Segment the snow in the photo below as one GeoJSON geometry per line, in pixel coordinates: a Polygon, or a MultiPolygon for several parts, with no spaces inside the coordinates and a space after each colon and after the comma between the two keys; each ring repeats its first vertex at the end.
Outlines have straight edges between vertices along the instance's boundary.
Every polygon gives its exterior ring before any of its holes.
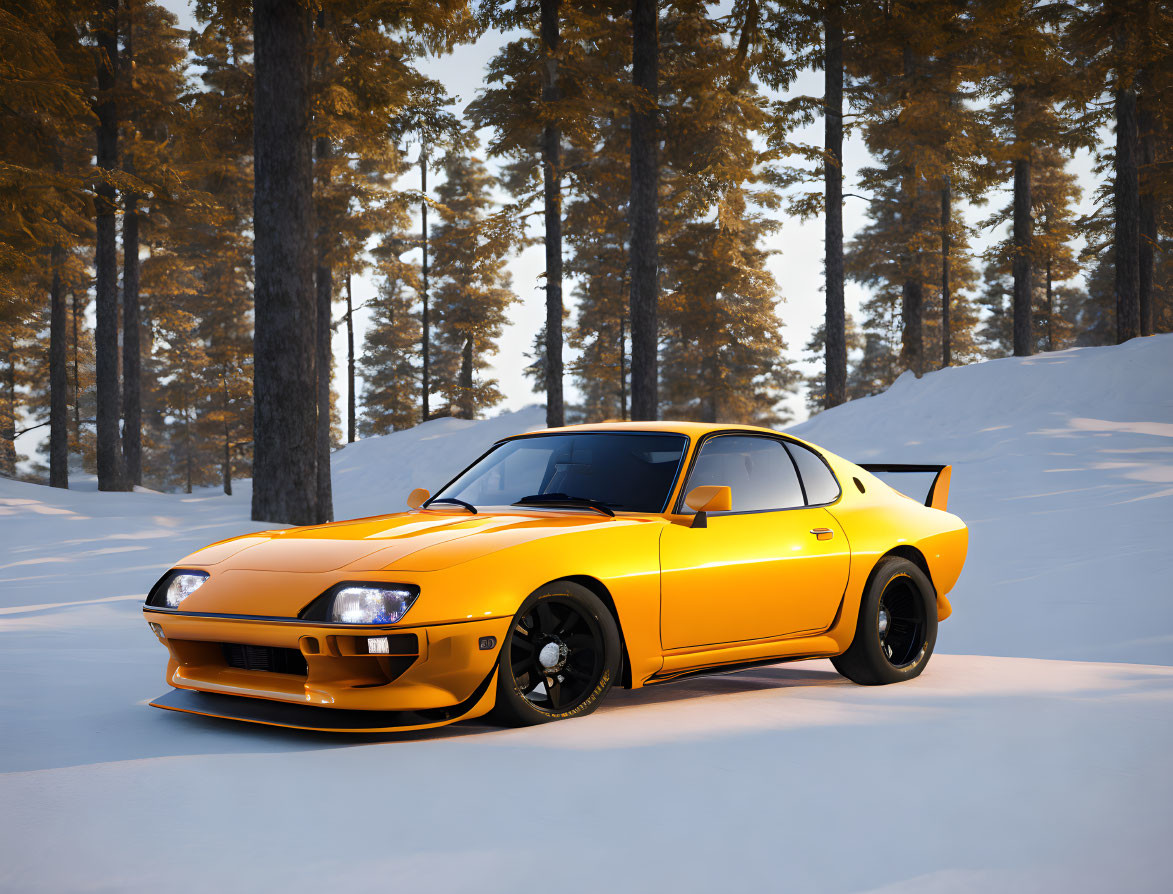
{"type": "MultiPolygon", "coordinates": [[[[954,463],[951,505],[971,526],[971,556],[928,671],[910,684],[855,687],[821,660],[613,693],[592,716],[533,729],[507,730],[480,723],[378,738],[307,734],[152,710],[145,703],[163,691],[163,652],[140,618],[141,595],[174,559],[207,542],[265,527],[249,520],[248,482],[238,482],[235,495],[99,494],[89,485],[69,492],[0,480],[0,891],[309,890],[313,889],[503,891],[534,883],[564,891],[758,888],[807,892],[1165,891],[1173,862],[1166,843],[1173,821],[1173,776],[1166,755],[1173,717],[1170,533],[1173,523],[1173,335],[1118,346],[997,361],[899,381],[889,392],[820,415],[793,431],[857,461],[954,463]]],[[[541,427],[543,412],[534,407],[479,423],[445,420],[348,446],[334,456],[338,517],[395,511],[415,485],[435,489],[503,434],[541,427]]]]}
{"type": "Polygon", "coordinates": [[[1107,348],[1084,348],[947,369],[916,380],[907,373],[886,393],[820,414],[790,431],[858,462],[953,463],[950,508],[970,525],[968,564],[951,598],[961,620],[941,625],[938,649],[962,653],[1173,664],[1173,335],[1162,335],[1107,348]]]}

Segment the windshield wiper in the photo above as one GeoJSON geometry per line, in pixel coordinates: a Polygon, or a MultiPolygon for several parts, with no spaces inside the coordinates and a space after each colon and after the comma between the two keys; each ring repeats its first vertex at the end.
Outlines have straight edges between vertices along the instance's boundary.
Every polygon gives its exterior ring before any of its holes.
{"type": "Polygon", "coordinates": [[[512,505],[521,505],[548,506],[570,508],[589,508],[614,518],[615,513],[607,504],[588,498],[572,496],[562,493],[548,493],[524,496],[512,505]]]}
{"type": "Polygon", "coordinates": [[[426,507],[438,503],[448,503],[457,505],[465,509],[474,514],[478,514],[477,508],[472,504],[460,499],[454,498],[437,498],[428,501],[426,507]]]}

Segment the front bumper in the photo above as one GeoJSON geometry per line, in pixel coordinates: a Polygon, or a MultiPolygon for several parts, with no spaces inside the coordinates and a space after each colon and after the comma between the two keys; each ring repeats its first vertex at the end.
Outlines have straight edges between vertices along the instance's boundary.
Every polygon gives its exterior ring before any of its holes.
{"type": "MultiPolygon", "coordinates": [[[[492,706],[490,680],[511,618],[488,618],[422,627],[391,626],[355,628],[280,619],[206,615],[145,608],[143,614],[169,652],[167,682],[178,689],[263,700],[308,708],[356,712],[404,713],[403,722],[364,726],[375,717],[329,726],[284,722],[278,724],[316,729],[384,729],[436,725],[487,712],[492,706]],[[242,646],[256,652],[281,655],[279,672],[241,667],[242,646]],[[366,654],[367,637],[388,635],[391,655],[366,654]],[[495,644],[483,648],[490,636],[495,644]]],[[[191,700],[166,705],[164,696],[155,706],[193,711],[191,700]]],[[[287,712],[269,712],[266,716],[286,716],[287,712]]],[[[278,722],[258,718],[255,722],[278,722]]]]}

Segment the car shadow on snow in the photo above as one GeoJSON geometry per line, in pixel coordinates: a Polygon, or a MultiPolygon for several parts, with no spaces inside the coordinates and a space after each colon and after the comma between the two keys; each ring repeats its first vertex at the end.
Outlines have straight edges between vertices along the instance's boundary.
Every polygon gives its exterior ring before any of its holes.
{"type": "MultiPolygon", "coordinates": [[[[240,754],[273,754],[419,742],[482,739],[493,742],[500,736],[526,736],[528,731],[508,728],[480,718],[434,729],[384,733],[332,733],[292,729],[150,708],[145,700],[95,710],[93,704],[74,713],[58,710],[23,719],[32,726],[10,738],[0,772],[20,772],[97,765],[138,760],[240,754]]],[[[832,671],[791,665],[766,667],[714,676],[695,677],[633,690],[613,690],[598,711],[600,716],[637,711],[642,707],[741,694],[758,693],[804,687],[836,687],[852,685],[832,671]]]]}
{"type": "MultiPolygon", "coordinates": [[[[301,730],[255,724],[172,711],[158,711],[153,724],[170,724],[188,734],[212,736],[218,741],[245,742],[252,746],[238,749],[248,751],[266,750],[283,751],[324,749],[364,745],[460,739],[515,731],[486,719],[471,720],[431,729],[375,733],[336,733],[301,730]]],[[[678,703],[701,698],[801,687],[837,687],[854,685],[833,671],[789,665],[764,667],[715,675],[697,676],[631,690],[614,689],[599,708],[601,714],[659,704],[678,703]]]]}
{"type": "Polygon", "coordinates": [[[56,689],[53,698],[22,700],[23,709],[8,728],[0,728],[0,774],[158,759],[330,751],[335,749],[420,743],[538,747],[615,747],[758,730],[883,723],[925,716],[964,718],[995,705],[1031,712],[1071,700],[1087,707],[1128,699],[1167,700],[1173,692],[1173,668],[975,656],[939,655],[924,676],[896,687],[859,687],[835,673],[827,660],[797,662],[693,678],[631,690],[612,690],[595,715],[577,720],[515,730],[480,719],[428,730],[387,733],[333,733],[288,729],[150,708],[134,664],[109,681],[123,697],[104,697],[91,688],[56,689]]]}

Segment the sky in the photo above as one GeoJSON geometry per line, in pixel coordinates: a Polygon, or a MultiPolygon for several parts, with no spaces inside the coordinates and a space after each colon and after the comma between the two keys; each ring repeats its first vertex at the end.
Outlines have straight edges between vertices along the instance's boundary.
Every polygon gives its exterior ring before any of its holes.
{"type": "MultiPolygon", "coordinates": [[[[804,376],[816,371],[820,364],[803,360],[803,348],[812,331],[822,322],[825,306],[822,289],[823,267],[823,218],[804,220],[784,215],[781,227],[766,240],[766,247],[774,252],[768,265],[778,285],[778,312],[789,359],[804,376]]],[[[510,308],[508,321],[487,375],[498,380],[503,402],[489,411],[490,415],[544,401],[522,372],[529,362],[526,356],[545,319],[544,256],[542,245],[533,245],[513,257],[507,264],[519,302],[510,308]]],[[[487,63],[506,41],[506,36],[492,31],[473,44],[462,45],[446,56],[422,60],[421,70],[445,85],[460,113],[482,86],[487,63]]],[[[860,136],[849,135],[844,142],[844,193],[852,193],[859,168],[870,160],[860,136]]],[[[1080,213],[1091,213],[1096,182],[1091,154],[1081,150],[1069,164],[1084,189],[1080,213]]],[[[1002,207],[1010,197],[1009,181],[990,191],[984,208],[958,202],[959,211],[971,226],[992,209],[1002,207]]],[[[346,358],[345,328],[339,325],[334,335],[334,352],[340,415],[345,420],[346,358]]],[[[844,207],[844,242],[867,223],[865,200],[846,197],[844,207]]],[[[792,94],[822,94],[822,72],[809,70],[796,79],[792,94]]],[[[197,27],[189,0],[162,0],[162,4],[178,15],[182,29],[197,27]]],[[[373,277],[366,275],[353,279],[354,303],[359,306],[375,295],[377,285],[373,277]]],[[[868,294],[861,286],[848,280],[845,290],[846,311],[860,320],[859,307],[868,294]]],[[[794,132],[793,141],[818,146],[823,145],[822,120],[794,132]]],[[[1005,237],[1005,228],[975,233],[971,241],[976,255],[1005,237]]],[[[802,421],[808,415],[801,393],[784,401],[793,421],[802,421]]],[[[360,310],[355,314],[356,350],[361,354],[362,336],[369,324],[369,313],[360,310]]],[[[30,454],[43,432],[26,434],[17,448],[30,454]]],[[[580,399],[569,376],[566,382],[568,405],[580,399]]],[[[572,282],[567,281],[563,290],[573,317],[572,282]]],[[[404,188],[419,188],[415,173],[403,182],[404,188]]],[[[428,181],[433,191],[440,177],[438,173],[428,181]]],[[[360,416],[362,381],[358,383],[360,416]]],[[[496,168],[493,159],[486,159],[491,170],[496,168]]],[[[564,360],[574,359],[569,349],[564,360]]]]}

